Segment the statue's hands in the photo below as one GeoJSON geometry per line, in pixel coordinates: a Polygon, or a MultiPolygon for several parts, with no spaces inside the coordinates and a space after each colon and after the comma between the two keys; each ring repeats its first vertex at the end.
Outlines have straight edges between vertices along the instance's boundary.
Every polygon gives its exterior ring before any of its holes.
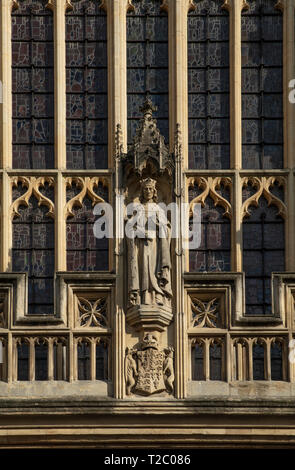
{"type": "Polygon", "coordinates": [[[135,305],[137,303],[138,297],[138,291],[131,291],[129,294],[129,299],[130,303],[135,305]]]}
{"type": "Polygon", "coordinates": [[[167,267],[163,267],[161,271],[159,282],[160,287],[165,287],[168,282],[168,269],[167,267]]]}

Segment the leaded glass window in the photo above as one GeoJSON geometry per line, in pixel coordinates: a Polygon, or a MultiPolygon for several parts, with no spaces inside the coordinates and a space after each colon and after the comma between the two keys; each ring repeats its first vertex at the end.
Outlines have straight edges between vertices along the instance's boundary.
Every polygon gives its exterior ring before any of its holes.
{"type": "Polygon", "coordinates": [[[46,342],[44,341],[39,344],[35,344],[35,380],[47,380],[48,378],[48,346],[46,342]]]}
{"type": "MultiPolygon", "coordinates": [[[[78,380],[90,380],[91,375],[90,366],[91,368],[90,348],[90,344],[85,341],[78,345],[77,349],[78,371],[78,380]]],[[[104,343],[100,343],[96,345],[95,352],[95,362],[96,374],[95,376],[96,380],[108,380],[109,376],[108,367],[108,345],[104,343]]]]}
{"type": "Polygon", "coordinates": [[[13,142],[13,167],[28,169],[32,168],[41,169],[54,168],[54,77],[53,71],[54,61],[53,28],[53,13],[46,8],[47,0],[19,0],[17,9],[12,14],[12,90],[13,142]]]}
{"type": "Polygon", "coordinates": [[[283,365],[282,350],[283,348],[281,343],[279,342],[274,342],[271,346],[271,380],[276,380],[278,381],[283,380],[283,365]]]}
{"type": "Polygon", "coordinates": [[[102,169],[108,167],[108,125],[107,82],[107,14],[99,7],[99,2],[92,0],[73,0],[73,11],[68,12],[66,16],[66,80],[67,102],[67,169],[102,169]]]}
{"type": "Polygon", "coordinates": [[[204,380],[204,376],[203,357],[204,356],[203,351],[203,346],[199,344],[196,344],[192,349],[192,379],[195,380],[204,380]]]}
{"type": "Polygon", "coordinates": [[[264,380],[265,378],[265,372],[264,370],[265,366],[264,367],[265,358],[264,360],[265,354],[265,349],[263,345],[261,344],[254,344],[253,349],[253,379],[256,380],[264,380]]]}
{"type": "MultiPolygon", "coordinates": [[[[25,203],[18,207],[19,216],[15,215],[13,219],[12,234],[13,239],[12,250],[12,270],[16,272],[24,272],[28,273],[28,308],[30,314],[53,314],[53,288],[54,266],[54,219],[48,215],[48,208],[44,205],[40,205],[35,196],[31,196],[26,207],[25,203]]],[[[46,184],[41,193],[54,202],[54,189],[46,184]]],[[[13,190],[13,202],[24,193],[24,189],[20,183],[13,190]]]]}
{"type": "MultiPolygon", "coordinates": [[[[258,207],[250,206],[249,209],[250,217],[245,216],[243,223],[243,270],[245,273],[246,283],[245,287],[246,313],[256,315],[271,314],[272,310],[271,287],[271,273],[276,271],[280,272],[285,270],[285,234],[284,221],[278,213],[278,209],[275,205],[270,205],[263,195],[259,200],[258,207]]],[[[249,188],[243,189],[244,197],[249,197],[249,188]]],[[[283,198],[282,190],[276,188],[278,194],[283,198]]]]}
{"type": "MultiPolygon", "coordinates": [[[[93,230],[94,224],[97,218],[93,213],[95,204],[87,195],[83,200],[81,207],[73,207],[73,216],[69,216],[67,220],[66,234],[67,238],[67,270],[72,271],[89,271],[108,270],[108,244],[109,240],[107,238],[99,239],[95,237],[93,230]]],[[[79,189],[75,186],[67,191],[67,200],[71,200],[79,193],[79,189]]],[[[100,185],[97,192],[102,195],[104,200],[108,198],[106,189],[100,185]]]]}
{"type": "Polygon", "coordinates": [[[189,124],[189,168],[214,169],[229,168],[230,162],[230,151],[229,147],[230,137],[229,114],[229,20],[228,13],[221,8],[222,3],[218,0],[202,0],[196,2],[196,9],[188,14],[188,102],[189,124]]]}
{"type": "Polygon", "coordinates": [[[243,13],[242,18],[242,119],[243,167],[252,169],[283,168],[283,41],[283,18],[281,12],[275,8],[276,0],[254,0],[249,3],[249,10],[243,13]]]}
{"type": "MultiPolygon", "coordinates": [[[[231,227],[230,220],[225,214],[224,208],[215,204],[211,197],[207,197],[201,208],[201,245],[196,249],[190,249],[189,258],[190,271],[204,272],[223,271],[230,271],[231,263],[231,227]]],[[[190,188],[189,195],[191,201],[200,194],[201,190],[196,186],[190,188]]],[[[229,188],[222,186],[221,191],[222,195],[229,201],[230,195],[229,188]]]]}
{"type": "Polygon", "coordinates": [[[135,11],[127,14],[127,104],[128,126],[128,142],[130,143],[134,137],[136,129],[138,126],[138,121],[142,116],[140,109],[147,94],[151,97],[153,104],[157,106],[158,110],[155,114],[161,134],[164,135],[166,143],[168,142],[169,129],[168,112],[168,106],[169,98],[168,91],[169,87],[168,78],[168,17],[166,12],[160,11],[161,0],[134,0],[133,3],[135,11]]]}

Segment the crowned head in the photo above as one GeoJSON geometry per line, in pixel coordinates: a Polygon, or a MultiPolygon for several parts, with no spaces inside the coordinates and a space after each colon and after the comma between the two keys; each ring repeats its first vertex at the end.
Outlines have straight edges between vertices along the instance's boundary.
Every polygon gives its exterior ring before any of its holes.
{"type": "Polygon", "coordinates": [[[142,180],[141,181],[141,193],[140,198],[141,202],[157,202],[157,196],[156,181],[151,178],[146,178],[142,180]]]}

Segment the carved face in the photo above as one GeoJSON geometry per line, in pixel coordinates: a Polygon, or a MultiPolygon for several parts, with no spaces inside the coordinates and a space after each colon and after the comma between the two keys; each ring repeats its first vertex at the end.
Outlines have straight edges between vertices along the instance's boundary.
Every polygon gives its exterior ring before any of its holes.
{"type": "Polygon", "coordinates": [[[153,185],[147,185],[143,187],[143,196],[146,201],[149,201],[153,199],[154,195],[154,189],[153,185]]]}

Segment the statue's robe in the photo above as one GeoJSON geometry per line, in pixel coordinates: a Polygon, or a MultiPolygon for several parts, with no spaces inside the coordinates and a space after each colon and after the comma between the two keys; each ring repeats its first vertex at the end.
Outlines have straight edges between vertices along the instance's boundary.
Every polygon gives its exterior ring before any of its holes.
{"type": "Polygon", "coordinates": [[[138,222],[137,227],[137,235],[133,238],[127,238],[128,248],[128,292],[137,291],[141,294],[141,303],[155,303],[155,293],[168,298],[172,297],[171,284],[170,232],[170,225],[162,208],[155,203],[150,203],[145,206],[145,210],[141,211],[137,217],[138,222]]]}

